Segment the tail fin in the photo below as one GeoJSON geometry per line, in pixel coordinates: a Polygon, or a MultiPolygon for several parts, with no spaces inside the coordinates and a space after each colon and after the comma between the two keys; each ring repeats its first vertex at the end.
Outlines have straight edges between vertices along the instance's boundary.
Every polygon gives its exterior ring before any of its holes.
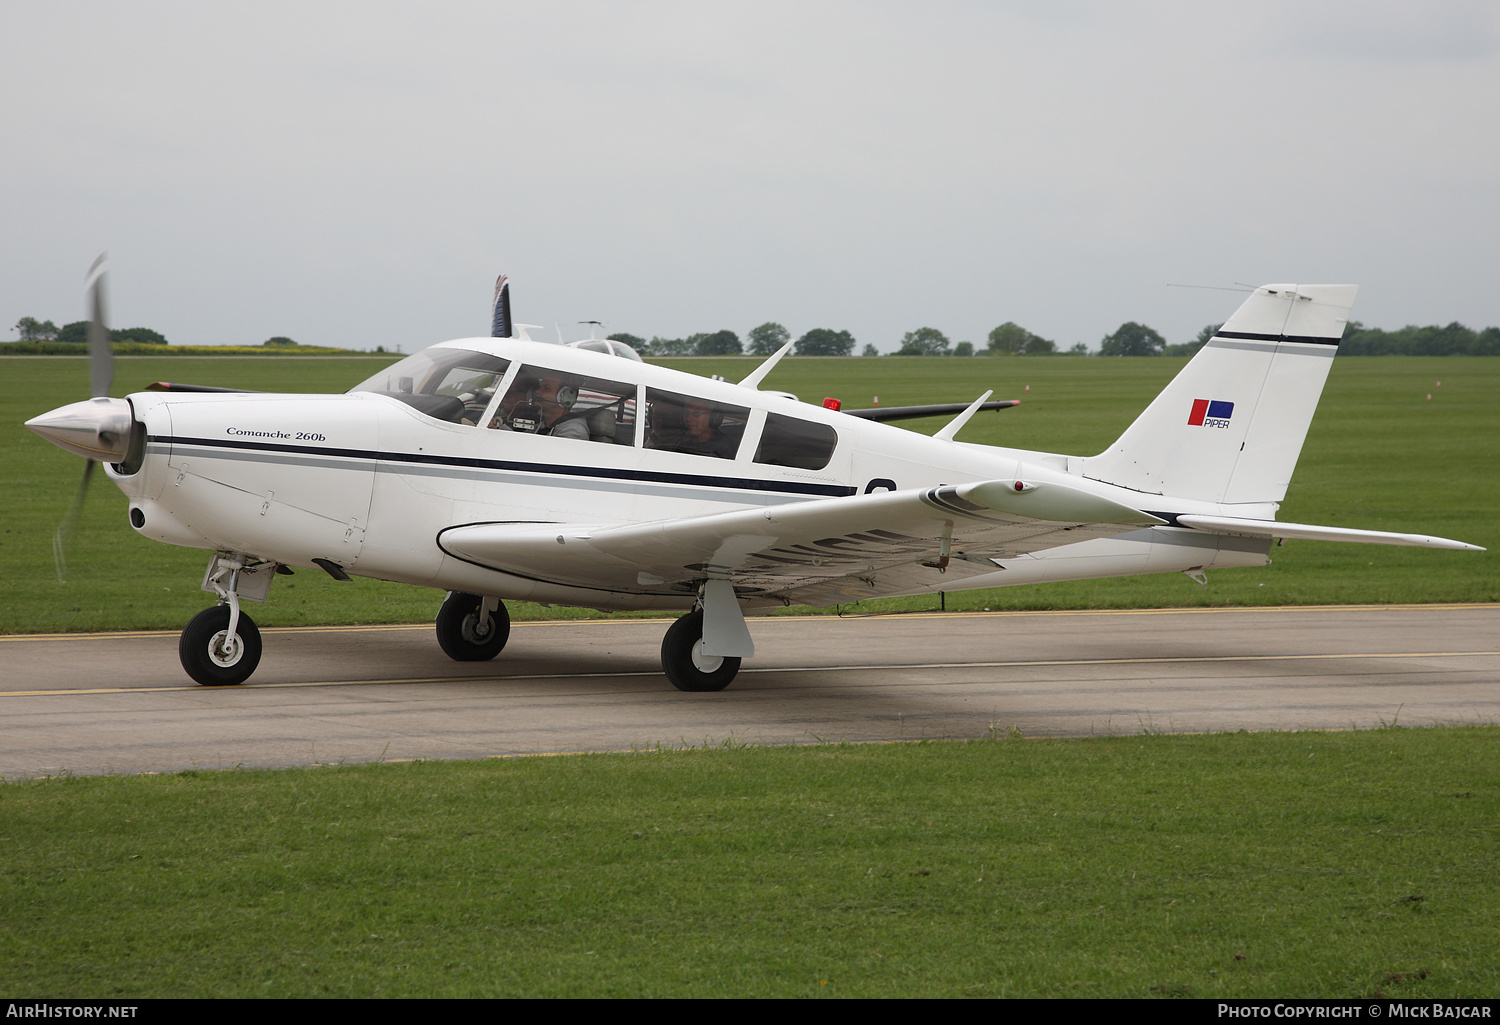
{"type": "Polygon", "coordinates": [[[1084,476],[1148,493],[1228,504],[1278,502],[1283,499],[1358,289],[1352,285],[1267,285],[1257,289],[1112,446],[1084,462],[1084,476]]]}
{"type": "Polygon", "coordinates": [[[512,337],[512,324],[508,278],[503,274],[497,278],[492,303],[492,337],[507,338],[512,337]]]}

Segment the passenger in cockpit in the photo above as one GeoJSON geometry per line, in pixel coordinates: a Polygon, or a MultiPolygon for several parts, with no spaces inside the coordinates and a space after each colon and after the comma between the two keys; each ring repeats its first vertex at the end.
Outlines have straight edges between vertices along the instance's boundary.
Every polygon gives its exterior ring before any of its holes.
{"type": "Polygon", "coordinates": [[[682,412],[685,434],[677,450],[686,453],[708,455],[724,458],[733,458],[736,440],[727,437],[722,433],[723,415],[713,402],[690,397],[683,405],[682,412]]]}
{"type": "Polygon", "coordinates": [[[679,449],[684,436],[684,423],[682,406],[678,403],[664,398],[658,398],[651,404],[648,419],[648,433],[645,444],[646,448],[674,451],[679,449]]]}

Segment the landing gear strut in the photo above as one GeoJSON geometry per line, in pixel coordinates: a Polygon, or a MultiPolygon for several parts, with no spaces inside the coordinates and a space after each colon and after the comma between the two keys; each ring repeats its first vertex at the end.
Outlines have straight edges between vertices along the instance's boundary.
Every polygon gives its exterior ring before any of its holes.
{"type": "Polygon", "coordinates": [[[493,658],[505,647],[510,631],[510,619],[507,611],[498,598],[452,591],[441,605],[436,622],[437,639],[443,651],[455,661],[485,661],[493,658]]]}
{"type": "Polygon", "coordinates": [[[219,596],[221,603],[200,613],[191,620],[179,638],[179,657],[183,668],[194,681],[205,686],[237,685],[249,678],[257,667],[262,653],[262,644],[258,629],[251,618],[241,612],[238,589],[244,564],[237,558],[232,559],[216,557],[210,568],[207,583],[219,596]]]}

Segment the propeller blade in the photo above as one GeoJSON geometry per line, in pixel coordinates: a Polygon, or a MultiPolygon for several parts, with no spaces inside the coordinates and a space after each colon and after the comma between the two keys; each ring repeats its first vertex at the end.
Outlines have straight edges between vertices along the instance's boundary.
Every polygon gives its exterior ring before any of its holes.
{"type": "Polygon", "coordinates": [[[87,461],[83,477],[65,516],[54,535],[53,546],[55,565],[59,583],[65,583],[66,563],[66,551],[81,514],[92,474],[97,462],[91,459],[87,461]]]}
{"type": "Polygon", "coordinates": [[[88,299],[90,318],[88,333],[89,344],[91,393],[93,397],[108,396],[114,377],[114,360],[109,332],[106,326],[106,303],[105,286],[106,272],[103,268],[106,254],[100,253],[89,270],[88,299]]]}

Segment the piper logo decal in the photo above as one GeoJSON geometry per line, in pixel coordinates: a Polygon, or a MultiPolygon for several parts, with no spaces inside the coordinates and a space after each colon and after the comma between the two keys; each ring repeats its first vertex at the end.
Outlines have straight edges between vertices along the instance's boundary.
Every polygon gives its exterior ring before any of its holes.
{"type": "Polygon", "coordinates": [[[1196,399],[1193,403],[1188,422],[1188,426],[1201,426],[1217,428],[1228,428],[1234,406],[1233,402],[1218,400],[1196,399]]]}

